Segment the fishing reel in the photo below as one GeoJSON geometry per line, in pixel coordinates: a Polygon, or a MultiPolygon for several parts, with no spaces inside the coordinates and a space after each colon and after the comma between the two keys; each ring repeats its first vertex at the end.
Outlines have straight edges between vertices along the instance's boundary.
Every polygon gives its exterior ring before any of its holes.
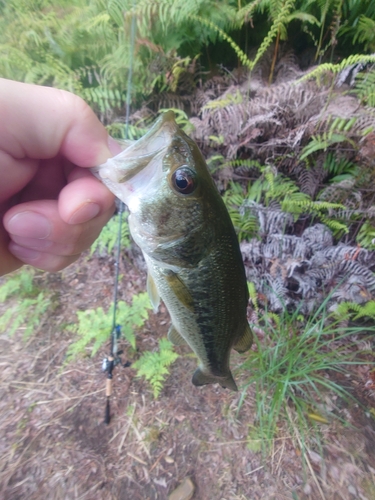
{"type": "Polygon", "coordinates": [[[121,354],[123,354],[122,350],[117,351],[117,343],[121,336],[121,326],[117,324],[111,333],[111,352],[109,356],[104,358],[102,364],[102,372],[108,372],[108,378],[112,378],[112,371],[115,366],[121,363],[121,354]]]}
{"type": "Polygon", "coordinates": [[[119,350],[118,355],[116,358],[109,357],[105,357],[103,360],[102,365],[102,372],[108,372],[113,369],[116,365],[121,364],[121,360],[120,355],[124,352],[119,350]]]}

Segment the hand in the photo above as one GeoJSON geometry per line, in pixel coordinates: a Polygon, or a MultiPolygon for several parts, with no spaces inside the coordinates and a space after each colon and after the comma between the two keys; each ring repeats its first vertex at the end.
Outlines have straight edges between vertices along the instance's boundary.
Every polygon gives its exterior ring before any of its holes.
{"type": "Polygon", "coordinates": [[[121,150],[113,140],[110,152],[107,133],[93,112],[83,100],[69,92],[0,79],[0,276],[26,264],[48,271],[58,271],[76,260],[81,252],[92,244],[114,211],[114,198],[107,188],[91,175],[87,168],[102,163],[121,150]]]}

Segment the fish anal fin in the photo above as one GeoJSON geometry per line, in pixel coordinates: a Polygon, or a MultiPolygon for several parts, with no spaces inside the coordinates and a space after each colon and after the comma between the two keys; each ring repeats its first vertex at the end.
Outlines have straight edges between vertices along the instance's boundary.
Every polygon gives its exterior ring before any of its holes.
{"type": "Polygon", "coordinates": [[[193,312],[194,310],[194,302],[193,298],[190,293],[190,292],[186,286],[176,273],[171,272],[166,275],[166,279],[177,299],[188,309],[193,312]]]}
{"type": "Polygon", "coordinates": [[[202,371],[202,370],[199,366],[194,373],[192,379],[192,383],[196,386],[200,386],[210,384],[218,383],[224,388],[230,389],[234,391],[238,391],[237,385],[233,378],[232,374],[229,372],[228,376],[221,377],[208,374],[202,371]]]}
{"type": "Polygon", "coordinates": [[[175,328],[172,323],[169,329],[168,334],[168,338],[171,343],[177,346],[184,345],[188,344],[187,343],[183,337],[181,335],[175,328]]]}
{"type": "Polygon", "coordinates": [[[147,278],[147,291],[152,305],[155,313],[159,310],[158,309],[160,302],[160,297],[155,283],[154,280],[150,274],[151,273],[148,273],[147,278]]]}
{"type": "Polygon", "coordinates": [[[237,341],[236,342],[233,347],[237,352],[242,353],[243,353],[250,349],[253,342],[253,336],[252,332],[248,323],[246,323],[246,326],[244,331],[237,341]]]}

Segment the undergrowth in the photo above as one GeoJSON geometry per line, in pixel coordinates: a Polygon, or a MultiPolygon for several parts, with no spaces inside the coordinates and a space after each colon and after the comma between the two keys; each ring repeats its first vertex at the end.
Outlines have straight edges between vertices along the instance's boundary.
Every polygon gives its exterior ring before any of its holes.
{"type": "MultiPolygon", "coordinates": [[[[88,349],[93,357],[100,347],[108,340],[112,330],[113,314],[113,303],[106,313],[101,306],[100,308],[82,311],[77,311],[78,324],[68,326],[69,330],[77,334],[78,340],[71,344],[67,352],[67,357],[71,360],[88,349]]],[[[123,301],[119,301],[117,305],[117,322],[121,327],[122,334],[134,350],[136,347],[136,340],[134,332],[134,328],[140,328],[148,317],[148,312],[151,307],[147,293],[141,293],[133,296],[132,304],[130,305],[123,301]]]]}
{"type": "Polygon", "coordinates": [[[345,301],[338,304],[334,312],[335,315],[341,320],[349,320],[356,321],[363,318],[367,318],[373,320],[375,319],[375,300],[371,300],[366,303],[362,305],[353,302],[345,301]]]}
{"type": "Polygon", "coordinates": [[[297,424],[299,445],[303,454],[312,441],[320,439],[318,429],[313,430],[314,425],[327,423],[336,418],[343,420],[332,400],[336,399],[349,400],[353,397],[335,379],[334,372],[346,375],[348,367],[360,364],[368,364],[363,355],[372,353],[359,352],[352,338],[359,335],[375,333],[375,326],[366,328],[366,332],[359,326],[342,327],[342,317],[328,316],[326,309],[327,299],[317,312],[306,320],[299,316],[299,311],[277,315],[265,312],[257,322],[257,328],[263,331],[264,339],[260,340],[255,336],[256,351],[251,354],[241,367],[241,372],[246,374],[247,378],[242,390],[238,412],[247,396],[248,388],[253,385],[255,392],[256,415],[249,431],[250,444],[257,436],[264,453],[268,452],[281,427],[282,422],[287,422],[293,436],[297,424]]]}
{"type": "Polygon", "coordinates": [[[169,366],[178,358],[178,354],[173,351],[173,345],[166,337],[159,340],[159,351],[155,352],[144,352],[138,360],[132,364],[132,367],[136,369],[138,377],[144,377],[151,385],[153,392],[154,398],[156,398],[161,394],[166,376],[169,375],[169,366]]]}
{"type": "Polygon", "coordinates": [[[24,266],[22,269],[10,275],[6,279],[5,283],[0,286],[0,303],[9,300],[9,305],[6,311],[0,318],[0,332],[5,332],[10,335],[14,334],[17,329],[23,328],[25,338],[29,337],[38,327],[44,314],[52,308],[52,299],[43,292],[35,282],[35,270],[24,266]]]}
{"type": "MultiPolygon", "coordinates": [[[[246,188],[235,182],[231,182],[223,197],[234,225],[238,233],[239,240],[248,239],[258,236],[258,229],[257,217],[248,209],[253,202],[260,203],[266,207],[277,204],[283,212],[288,212],[292,214],[296,222],[301,215],[308,214],[313,221],[315,217],[328,226],[336,237],[349,232],[347,224],[329,216],[331,211],[346,208],[342,204],[312,199],[308,194],[301,192],[295,181],[290,179],[269,166],[258,166],[253,163],[252,167],[259,168],[261,175],[254,182],[249,181],[246,188]]],[[[246,162],[235,162],[239,166],[243,163],[246,167],[246,162]]]]}
{"type": "MultiPolygon", "coordinates": [[[[95,241],[91,247],[90,251],[90,255],[97,251],[100,254],[110,254],[114,248],[118,241],[119,221],[119,213],[110,219],[108,223],[104,226],[99,236],[95,241]]],[[[127,217],[124,213],[121,228],[121,249],[129,248],[130,244],[130,236],[129,227],[127,221],[127,217]]]]}

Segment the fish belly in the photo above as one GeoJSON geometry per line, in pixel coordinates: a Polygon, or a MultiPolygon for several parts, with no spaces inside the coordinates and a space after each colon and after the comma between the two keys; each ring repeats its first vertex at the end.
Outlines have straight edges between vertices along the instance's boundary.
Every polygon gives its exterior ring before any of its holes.
{"type": "Polygon", "coordinates": [[[236,286],[232,287],[228,281],[217,275],[218,263],[212,262],[212,257],[203,259],[196,268],[190,269],[169,268],[145,255],[147,266],[161,298],[165,304],[171,317],[172,325],[169,338],[173,341],[173,337],[181,336],[199,358],[200,365],[193,376],[193,385],[203,385],[211,383],[218,383],[233,390],[237,390],[229,366],[230,351],[239,335],[245,327],[241,318],[246,319],[247,297],[239,297],[243,294],[238,291],[242,284],[237,282],[236,286]]]}

